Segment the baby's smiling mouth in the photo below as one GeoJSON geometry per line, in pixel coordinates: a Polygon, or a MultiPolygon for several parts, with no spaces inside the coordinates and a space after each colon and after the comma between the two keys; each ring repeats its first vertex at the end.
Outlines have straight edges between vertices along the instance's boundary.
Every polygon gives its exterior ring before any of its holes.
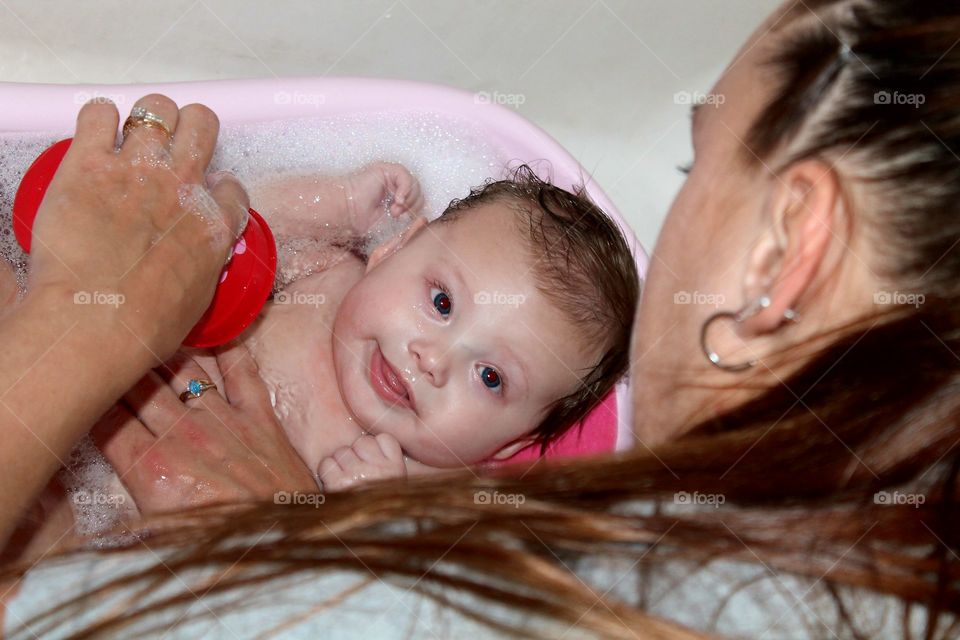
{"type": "Polygon", "coordinates": [[[377,343],[370,362],[371,382],[379,394],[386,399],[396,404],[401,404],[415,411],[416,407],[415,398],[409,385],[386,358],[377,343]]]}

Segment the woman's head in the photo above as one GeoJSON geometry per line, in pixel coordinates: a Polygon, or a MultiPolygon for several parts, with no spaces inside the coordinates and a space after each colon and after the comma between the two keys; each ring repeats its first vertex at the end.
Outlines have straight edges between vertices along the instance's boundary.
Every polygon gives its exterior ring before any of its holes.
{"type": "Polygon", "coordinates": [[[950,50],[960,32],[960,7],[935,3],[826,0],[789,5],[771,17],[742,49],[712,91],[720,97],[693,109],[694,159],[686,183],[670,211],[653,256],[634,335],[634,391],[637,434],[650,445],[678,435],[684,428],[746,401],[800,369],[825,344],[816,337],[839,330],[860,318],[888,311],[911,312],[918,304],[953,298],[960,273],[960,253],[951,251],[960,229],[954,206],[960,196],[960,82],[956,81],[960,60],[950,50]],[[738,377],[712,366],[701,349],[701,330],[707,325],[706,341],[725,363],[760,362],[738,377]],[[724,317],[707,324],[713,313],[743,309],[766,295],[771,305],[739,323],[724,317]],[[751,383],[735,391],[728,386],[737,380],[751,383]],[[799,315],[799,323],[787,320],[790,310],[799,315]]]}
{"type": "Polygon", "coordinates": [[[392,433],[411,456],[427,464],[446,467],[477,463],[491,456],[503,459],[526,446],[545,445],[588,412],[625,372],[631,322],[638,295],[638,278],[633,255],[615,223],[581,194],[568,193],[543,181],[524,166],[510,179],[488,183],[451,204],[441,218],[427,225],[423,218],[373,252],[364,279],[350,289],[337,314],[334,351],[338,379],[345,403],[369,431],[392,433]],[[413,405],[387,403],[369,384],[369,362],[379,351],[411,393],[413,405]]]}

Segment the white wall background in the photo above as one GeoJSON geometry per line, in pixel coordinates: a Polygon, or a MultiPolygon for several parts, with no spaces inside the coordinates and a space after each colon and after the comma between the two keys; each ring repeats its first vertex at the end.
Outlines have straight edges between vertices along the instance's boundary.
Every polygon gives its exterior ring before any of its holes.
{"type": "Polygon", "coordinates": [[[675,167],[690,160],[688,106],[674,100],[678,92],[706,91],[754,28],[779,4],[779,0],[171,0],[133,2],[129,0],[0,0],[0,81],[62,83],[123,83],[301,75],[364,75],[421,80],[514,97],[519,112],[545,129],[572,152],[610,195],[649,252],[681,178],[675,167]]]}

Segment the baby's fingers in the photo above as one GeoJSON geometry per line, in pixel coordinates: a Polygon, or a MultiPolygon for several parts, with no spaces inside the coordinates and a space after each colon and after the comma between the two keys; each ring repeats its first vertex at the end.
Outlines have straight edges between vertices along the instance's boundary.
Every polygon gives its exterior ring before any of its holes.
{"type": "Polygon", "coordinates": [[[382,433],[375,437],[376,444],[382,456],[392,461],[402,461],[403,457],[402,449],[397,439],[390,434],[382,433]]]}
{"type": "Polygon", "coordinates": [[[419,181],[411,175],[406,174],[408,179],[397,191],[391,211],[392,215],[397,216],[401,215],[407,211],[416,216],[423,208],[425,203],[419,181]]]}
{"type": "Polygon", "coordinates": [[[371,436],[362,436],[354,442],[352,448],[359,460],[370,463],[376,463],[384,459],[384,453],[377,439],[371,436]]]}
{"type": "Polygon", "coordinates": [[[323,486],[324,491],[328,491],[337,490],[344,475],[344,471],[336,460],[332,457],[328,457],[321,462],[317,470],[317,475],[323,486]]]}

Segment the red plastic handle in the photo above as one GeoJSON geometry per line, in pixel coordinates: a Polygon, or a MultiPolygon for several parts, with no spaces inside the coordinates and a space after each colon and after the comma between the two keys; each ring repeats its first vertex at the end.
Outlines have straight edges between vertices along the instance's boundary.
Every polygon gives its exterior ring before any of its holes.
{"type": "MultiPolygon", "coordinates": [[[[234,248],[233,257],[221,272],[218,286],[210,306],[185,339],[184,344],[193,347],[210,347],[228,342],[242,333],[258,315],[273,287],[277,262],[276,244],[272,233],[265,221],[255,210],[249,209],[250,217],[244,232],[234,248]]],[[[13,207],[13,226],[15,235],[19,243],[28,254],[31,249],[33,223],[48,188],[73,139],[65,139],[54,144],[39,155],[26,172],[15,196],[13,207]]]]}

